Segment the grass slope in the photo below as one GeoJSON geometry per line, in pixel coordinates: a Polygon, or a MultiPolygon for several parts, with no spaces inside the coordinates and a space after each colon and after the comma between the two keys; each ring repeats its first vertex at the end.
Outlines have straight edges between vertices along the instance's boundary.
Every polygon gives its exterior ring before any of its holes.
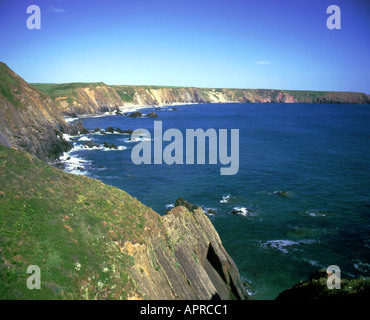
{"type": "Polygon", "coordinates": [[[105,86],[107,85],[102,82],[98,82],[100,83],[67,83],[63,84],[41,83],[31,83],[30,85],[39,90],[43,92],[49,96],[53,99],[55,99],[61,97],[65,97],[70,98],[74,97],[76,93],[75,90],[81,88],[85,88],[89,87],[94,88],[100,86],[105,86]]]}
{"type": "Polygon", "coordinates": [[[54,168],[24,152],[0,146],[0,282],[0,299],[125,299],[136,292],[135,285],[131,279],[129,271],[134,262],[132,257],[121,253],[120,248],[128,240],[134,243],[144,243],[149,233],[158,231],[161,225],[160,216],[123,191],[96,180],[81,176],[75,176],[54,168]],[[41,290],[29,290],[26,286],[27,278],[31,275],[26,272],[28,265],[38,265],[41,270],[41,290]]]}
{"type": "Polygon", "coordinates": [[[15,95],[20,94],[21,89],[20,86],[19,81],[17,81],[9,71],[9,69],[5,64],[0,62],[0,94],[3,96],[14,105],[14,106],[19,107],[22,105],[20,101],[15,95]]]}

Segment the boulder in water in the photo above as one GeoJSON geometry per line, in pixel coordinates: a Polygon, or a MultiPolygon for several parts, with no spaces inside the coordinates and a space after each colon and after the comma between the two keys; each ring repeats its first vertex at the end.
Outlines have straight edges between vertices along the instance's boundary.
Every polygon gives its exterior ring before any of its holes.
{"type": "Polygon", "coordinates": [[[83,147],[86,148],[94,148],[94,147],[98,148],[101,146],[97,143],[92,141],[86,141],[85,143],[84,141],[83,147]]]}
{"type": "Polygon", "coordinates": [[[109,126],[105,131],[110,133],[114,133],[114,131],[113,127],[109,126]]]}
{"type": "Polygon", "coordinates": [[[131,113],[127,116],[131,117],[136,118],[142,117],[142,113],[138,111],[136,111],[131,113]]]}
{"type": "Polygon", "coordinates": [[[273,193],[279,196],[284,197],[288,196],[288,193],[284,191],[276,191],[273,193]]]}
{"type": "Polygon", "coordinates": [[[147,114],[147,117],[152,118],[158,118],[158,114],[154,112],[151,112],[147,114]]]}

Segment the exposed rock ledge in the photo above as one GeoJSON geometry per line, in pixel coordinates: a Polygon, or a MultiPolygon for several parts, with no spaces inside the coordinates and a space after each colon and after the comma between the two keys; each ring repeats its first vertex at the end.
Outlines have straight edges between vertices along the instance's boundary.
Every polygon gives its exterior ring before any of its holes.
{"type": "Polygon", "coordinates": [[[237,267],[222,245],[221,241],[212,224],[200,208],[191,213],[185,208],[180,206],[173,209],[162,219],[166,232],[159,235],[152,236],[146,244],[133,244],[127,241],[121,250],[135,259],[135,264],[132,269],[133,277],[145,299],[248,299],[248,295],[245,290],[241,281],[237,267]],[[169,243],[169,247],[165,249],[163,243],[169,243]]]}

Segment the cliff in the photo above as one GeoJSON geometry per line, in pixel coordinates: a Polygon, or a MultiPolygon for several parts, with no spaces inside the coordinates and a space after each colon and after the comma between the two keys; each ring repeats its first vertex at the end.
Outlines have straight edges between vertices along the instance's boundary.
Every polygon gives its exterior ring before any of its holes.
{"type": "Polygon", "coordinates": [[[62,137],[62,132],[72,132],[84,127],[80,124],[76,126],[71,126],[66,123],[60,110],[53,101],[53,100],[42,92],[32,87],[3,63],[0,62],[0,145],[13,146],[26,151],[46,161],[54,159],[58,154],[68,149],[69,145],[62,137]]]}
{"type": "Polygon", "coordinates": [[[123,191],[88,177],[72,175],[59,170],[22,151],[11,148],[0,146],[0,276],[1,282],[0,299],[218,299],[244,299],[248,298],[240,279],[237,267],[225,250],[213,225],[200,209],[190,213],[183,207],[177,207],[162,217],[123,191]],[[26,272],[28,265],[37,265],[41,272],[41,289],[28,290],[26,284],[29,276],[26,272]]]}
{"type": "Polygon", "coordinates": [[[119,110],[119,107],[130,106],[153,106],[177,104],[200,103],[224,103],[228,102],[245,103],[333,103],[356,104],[369,104],[370,100],[368,96],[362,93],[346,92],[306,91],[282,90],[256,89],[223,89],[179,87],[139,86],[126,86],[118,85],[110,86],[103,83],[73,83],[69,84],[34,84],[32,85],[52,97],[63,113],[67,115],[78,114],[96,114],[108,111],[119,110]]]}

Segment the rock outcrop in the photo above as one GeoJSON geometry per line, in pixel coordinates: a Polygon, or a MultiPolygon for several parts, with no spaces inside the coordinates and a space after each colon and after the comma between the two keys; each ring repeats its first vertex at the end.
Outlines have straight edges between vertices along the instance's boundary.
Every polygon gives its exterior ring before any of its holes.
{"type": "Polygon", "coordinates": [[[134,244],[127,242],[122,250],[128,254],[134,257],[135,263],[133,270],[133,275],[144,297],[148,299],[204,299],[208,300],[215,299],[239,299],[243,300],[248,298],[235,264],[224,248],[218,235],[212,224],[200,208],[190,213],[185,207],[179,206],[171,210],[162,220],[165,233],[151,238],[146,245],[134,244]]]}
{"type": "Polygon", "coordinates": [[[83,129],[83,125],[79,123],[74,126],[68,125],[65,121],[61,112],[54,102],[46,95],[42,92],[32,87],[20,77],[8,68],[5,64],[0,62],[0,144],[6,146],[12,146],[28,152],[43,160],[49,161],[55,158],[62,152],[70,148],[69,143],[64,140],[62,133],[69,133],[83,129]]]}
{"type": "Polygon", "coordinates": [[[307,301],[311,300],[327,302],[337,302],[341,300],[348,302],[349,301],[364,301],[368,299],[370,292],[370,279],[341,279],[341,283],[340,289],[327,289],[327,283],[328,275],[325,270],[319,270],[310,275],[308,281],[303,281],[286,290],[279,294],[276,300],[283,301],[307,301]]]}

